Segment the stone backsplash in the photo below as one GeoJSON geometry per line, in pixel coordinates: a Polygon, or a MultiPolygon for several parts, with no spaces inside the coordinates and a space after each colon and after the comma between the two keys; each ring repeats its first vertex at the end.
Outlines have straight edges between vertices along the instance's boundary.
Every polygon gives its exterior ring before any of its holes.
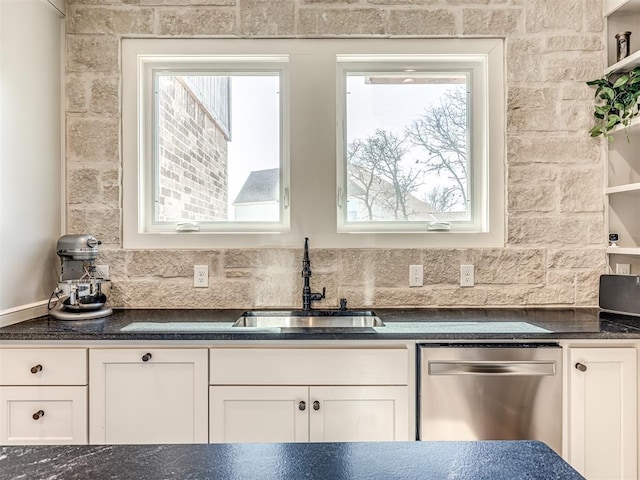
{"type": "Polygon", "coordinates": [[[124,250],[121,246],[120,41],[122,37],[383,37],[504,37],[506,49],[507,141],[506,243],[503,249],[311,249],[313,290],[327,288],[326,306],[337,306],[339,297],[347,297],[350,306],[426,306],[597,305],[598,276],[605,271],[603,194],[603,165],[598,142],[589,138],[593,92],[584,82],[602,74],[604,50],[602,0],[251,0],[68,0],[66,27],[66,98],[67,229],[69,233],[91,232],[103,241],[100,263],[109,263],[113,282],[110,304],[123,307],[233,308],[301,306],[301,249],[252,249],[149,251],[124,250]],[[209,289],[193,289],[193,264],[209,264],[209,289]],[[461,263],[475,264],[475,288],[458,287],[458,270],[461,263]],[[424,287],[408,288],[408,265],[424,264],[424,287]]]}

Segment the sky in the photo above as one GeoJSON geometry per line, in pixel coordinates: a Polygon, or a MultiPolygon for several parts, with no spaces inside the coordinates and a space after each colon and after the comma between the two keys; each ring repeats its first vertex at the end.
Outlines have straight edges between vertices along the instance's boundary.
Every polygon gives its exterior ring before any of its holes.
{"type": "MultiPolygon", "coordinates": [[[[233,202],[250,172],[256,170],[275,168],[279,166],[279,80],[277,76],[233,76],[231,90],[231,141],[228,145],[229,171],[229,203],[233,202]]],[[[357,138],[365,138],[373,134],[377,128],[401,133],[410,120],[419,117],[432,101],[452,85],[416,84],[366,84],[362,75],[349,76],[347,86],[347,141],[350,142],[357,138]]],[[[408,156],[407,165],[414,164],[421,154],[417,151],[412,151],[408,156]]],[[[234,207],[230,207],[230,215],[234,207]]]]}

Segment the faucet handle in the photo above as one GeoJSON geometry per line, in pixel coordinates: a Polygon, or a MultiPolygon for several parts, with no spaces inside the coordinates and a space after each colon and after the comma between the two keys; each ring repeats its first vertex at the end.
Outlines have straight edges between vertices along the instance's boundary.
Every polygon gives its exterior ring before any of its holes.
{"type": "Polygon", "coordinates": [[[347,299],[345,298],[340,298],[340,310],[343,311],[347,310],[347,299]]]}

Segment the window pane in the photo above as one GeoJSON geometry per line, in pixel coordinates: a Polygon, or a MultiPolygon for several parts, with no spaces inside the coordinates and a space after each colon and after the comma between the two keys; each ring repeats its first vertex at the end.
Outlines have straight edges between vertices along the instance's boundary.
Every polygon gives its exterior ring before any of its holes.
{"type": "Polygon", "coordinates": [[[156,75],[156,92],[154,176],[154,223],[201,222],[280,222],[281,181],[279,74],[194,74],[161,72],[156,75]]]}
{"type": "Polygon", "coordinates": [[[349,72],[346,78],[346,120],[347,222],[470,221],[471,217],[469,139],[468,77],[465,73],[381,72],[373,73],[349,72]]]}

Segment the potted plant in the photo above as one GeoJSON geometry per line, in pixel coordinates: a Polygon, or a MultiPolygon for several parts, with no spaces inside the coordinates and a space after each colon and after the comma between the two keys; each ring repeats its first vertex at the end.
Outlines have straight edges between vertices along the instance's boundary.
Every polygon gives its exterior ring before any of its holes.
{"type": "Polygon", "coordinates": [[[602,101],[594,107],[594,116],[597,124],[589,131],[592,137],[602,136],[610,141],[614,140],[610,132],[618,125],[623,125],[626,131],[631,120],[639,114],[637,106],[640,95],[640,67],[636,67],[627,73],[610,73],[601,78],[587,82],[587,85],[596,87],[595,97],[602,101]]]}

